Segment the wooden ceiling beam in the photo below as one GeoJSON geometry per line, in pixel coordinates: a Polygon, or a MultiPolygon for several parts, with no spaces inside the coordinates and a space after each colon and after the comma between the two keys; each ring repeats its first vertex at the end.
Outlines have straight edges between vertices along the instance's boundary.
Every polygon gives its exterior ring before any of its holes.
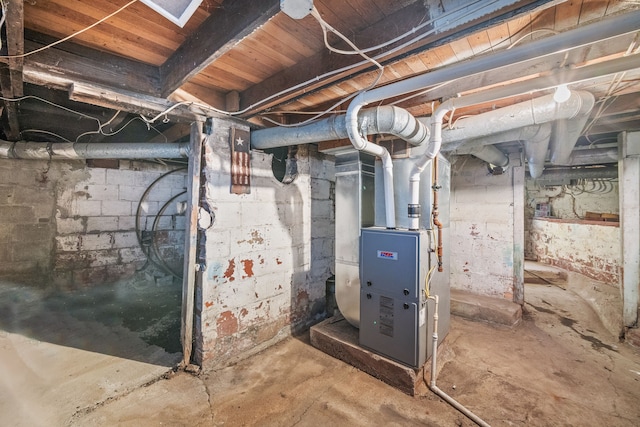
{"type": "MultiPolygon", "coordinates": [[[[99,51],[70,42],[66,42],[53,47],[49,48],[25,58],[25,68],[31,73],[37,72],[41,79],[50,74],[53,87],[62,79],[70,83],[77,82],[103,85],[123,90],[133,91],[147,95],[159,96],[160,88],[159,68],[157,67],[99,51]]],[[[29,52],[55,41],[52,37],[31,31],[26,31],[25,47],[29,52]]],[[[37,84],[47,84],[45,80],[37,84]]]]}
{"type": "MultiPolygon", "coordinates": [[[[7,48],[2,50],[3,55],[15,56],[20,55],[24,52],[24,41],[23,37],[24,25],[24,7],[22,1],[9,2],[6,7],[5,27],[6,29],[6,39],[3,44],[7,48]]],[[[23,57],[5,59],[0,65],[0,86],[3,97],[9,99],[18,98],[23,95],[23,57]]],[[[20,126],[18,118],[18,106],[17,102],[11,101],[2,101],[4,108],[3,121],[6,138],[10,140],[16,140],[20,139],[20,126]]]]}
{"type": "MultiPolygon", "coordinates": [[[[250,116],[258,112],[284,103],[345,80],[351,80],[376,68],[372,64],[368,63],[316,80],[318,76],[346,67],[351,67],[363,60],[359,55],[343,55],[329,54],[326,49],[244,91],[241,95],[241,109],[245,109],[270,96],[302,83],[311,82],[298,89],[284,94],[248,110],[245,116],[250,116]]],[[[433,34],[384,58],[383,63],[388,64],[462,38],[477,31],[506,21],[516,15],[546,6],[551,0],[516,0],[509,6],[474,19],[469,18],[466,22],[452,29],[433,34]]],[[[362,47],[377,45],[382,39],[389,40],[444,12],[432,10],[430,15],[426,13],[424,1],[420,0],[409,5],[351,37],[362,47]]],[[[432,27],[427,27],[421,31],[427,31],[432,27]]]]}
{"type": "Polygon", "coordinates": [[[276,0],[234,0],[224,2],[223,7],[215,11],[199,27],[173,54],[160,68],[160,72],[162,79],[162,96],[167,97],[191,78],[203,70],[214,61],[237,45],[244,38],[260,27],[280,11],[280,2],[276,0]]]}

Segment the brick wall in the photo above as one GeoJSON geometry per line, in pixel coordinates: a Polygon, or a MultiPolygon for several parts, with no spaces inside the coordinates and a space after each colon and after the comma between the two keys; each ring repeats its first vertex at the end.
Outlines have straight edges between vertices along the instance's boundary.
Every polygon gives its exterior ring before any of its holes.
{"type": "MultiPolygon", "coordinates": [[[[36,283],[44,286],[71,287],[91,285],[114,281],[131,275],[145,264],[145,258],[135,233],[135,220],[138,202],[150,183],[170,168],[165,166],[139,162],[121,161],[119,169],[89,168],[82,162],[52,162],[1,160],[0,165],[1,182],[0,189],[0,240],[4,243],[0,249],[0,259],[5,260],[0,268],[0,277],[27,283],[36,283]]],[[[175,200],[157,220],[155,238],[157,250],[175,271],[181,272],[184,241],[184,216],[176,211],[176,203],[186,199],[182,197],[175,200]]],[[[155,218],[161,206],[174,195],[185,190],[185,171],[167,176],[149,193],[142,205],[140,220],[141,228],[151,230],[155,218]]]]}
{"type": "Polygon", "coordinates": [[[216,133],[207,139],[205,146],[205,180],[206,200],[215,218],[214,225],[204,233],[206,266],[199,281],[196,302],[196,359],[206,367],[221,365],[242,354],[247,354],[294,331],[307,326],[324,316],[325,283],[333,267],[333,162],[306,145],[297,151],[298,177],[290,184],[282,184],[274,178],[271,168],[271,156],[256,150],[251,151],[251,193],[243,195],[230,194],[230,153],[228,140],[229,124],[223,121],[215,121],[214,126],[216,133]]]}

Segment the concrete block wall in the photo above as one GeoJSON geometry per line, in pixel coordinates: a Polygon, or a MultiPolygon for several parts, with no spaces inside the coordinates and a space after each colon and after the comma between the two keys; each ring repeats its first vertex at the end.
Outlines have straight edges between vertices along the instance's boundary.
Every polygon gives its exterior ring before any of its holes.
{"type": "Polygon", "coordinates": [[[204,266],[197,286],[196,307],[195,357],[204,367],[220,366],[241,355],[249,354],[324,317],[325,283],[333,267],[333,215],[332,203],[333,162],[304,145],[297,152],[298,177],[290,184],[282,184],[274,178],[271,167],[271,155],[255,150],[251,151],[251,194],[230,194],[230,172],[229,123],[218,119],[214,123],[215,134],[206,139],[204,168],[206,201],[215,219],[213,224],[204,234],[204,266]]]}
{"type": "MultiPolygon", "coordinates": [[[[73,287],[99,284],[128,277],[145,264],[145,256],[140,248],[135,232],[135,218],[138,202],[148,185],[169,168],[165,166],[138,162],[120,161],[120,169],[90,168],[83,162],[0,160],[0,278],[27,284],[44,286],[73,287]]],[[[157,247],[181,272],[184,241],[184,217],[172,206],[158,219],[157,247]]],[[[184,190],[186,171],[170,176],[148,195],[142,207],[141,222],[142,228],[150,229],[159,207],[174,195],[184,190]]]]}
{"type": "Polygon", "coordinates": [[[619,287],[621,264],[620,237],[620,229],[617,224],[584,224],[560,220],[552,220],[536,219],[532,221],[530,236],[534,242],[535,257],[538,261],[559,267],[569,271],[576,272],[605,284],[619,287]]]}
{"type": "Polygon", "coordinates": [[[84,170],[85,176],[60,188],[57,197],[56,214],[57,232],[53,271],[54,279],[59,285],[83,286],[115,281],[132,275],[146,264],[146,252],[152,251],[153,245],[152,259],[165,269],[181,274],[183,261],[185,218],[179,205],[186,200],[186,195],[176,196],[186,190],[186,169],[167,175],[150,188],[152,183],[162,175],[176,167],[129,161],[120,161],[120,169],[90,168],[84,170]],[[136,234],[136,214],[139,218],[138,226],[145,235],[142,248],[136,234]],[[169,202],[160,216],[160,210],[169,202]],[[159,259],[153,253],[161,254],[159,259]]]}
{"type": "MultiPolygon", "coordinates": [[[[517,214],[514,210],[514,169],[521,169],[510,166],[503,175],[490,175],[485,162],[470,156],[461,156],[452,161],[451,223],[451,241],[444,244],[450,245],[451,263],[451,288],[513,301],[522,266],[521,257],[519,253],[522,249],[513,238],[518,225],[515,219],[517,214]]],[[[510,163],[517,164],[517,155],[510,163]]]]}
{"type": "Polygon", "coordinates": [[[65,170],[54,164],[49,165],[43,161],[24,161],[19,163],[11,160],[0,159],[0,279],[14,281],[27,284],[42,285],[44,277],[48,277],[52,264],[52,256],[55,245],[56,224],[54,216],[55,210],[55,195],[56,183],[65,170]]]}
{"type": "Polygon", "coordinates": [[[619,214],[619,187],[617,181],[600,181],[588,180],[585,184],[564,188],[560,186],[541,186],[531,179],[527,179],[526,184],[525,227],[525,255],[526,259],[538,260],[536,253],[536,246],[541,243],[535,239],[540,235],[531,228],[537,203],[549,203],[552,217],[562,219],[580,219],[588,212],[619,214]]]}

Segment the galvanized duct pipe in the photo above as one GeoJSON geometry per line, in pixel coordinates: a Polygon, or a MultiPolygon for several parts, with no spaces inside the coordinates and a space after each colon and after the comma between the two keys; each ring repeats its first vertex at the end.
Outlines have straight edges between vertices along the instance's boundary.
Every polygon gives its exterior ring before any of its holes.
{"type": "MultiPolygon", "coordinates": [[[[465,77],[536,58],[539,58],[637,31],[640,20],[640,10],[620,15],[588,25],[581,26],[576,29],[538,40],[510,49],[482,56],[470,61],[465,61],[424,74],[374,89],[360,93],[350,104],[349,111],[358,110],[368,104],[401,95],[420,90],[449,81],[465,77]]],[[[357,116],[346,121],[352,132],[357,132],[357,116]]]]}
{"type": "MultiPolygon", "coordinates": [[[[529,170],[532,176],[537,177],[541,176],[544,170],[546,157],[550,142],[553,126],[549,123],[545,123],[540,128],[538,134],[524,141],[525,147],[525,154],[527,159],[529,170]]],[[[566,145],[569,145],[572,149],[578,137],[571,144],[568,140],[566,145]]]]}
{"type": "Polygon", "coordinates": [[[565,119],[556,121],[550,143],[550,163],[556,165],[567,165],[574,147],[584,128],[589,118],[587,114],[583,114],[571,121],[565,119]]]}
{"type": "MultiPolygon", "coordinates": [[[[251,144],[253,148],[264,149],[286,146],[344,139],[348,137],[346,126],[345,115],[334,116],[305,125],[293,128],[276,127],[253,131],[251,135],[251,144]]],[[[413,145],[420,145],[429,140],[429,128],[415,118],[406,110],[393,106],[382,106],[364,110],[359,114],[358,127],[364,135],[383,134],[391,134],[408,142],[413,145]]]]}
{"type": "MultiPolygon", "coordinates": [[[[486,55],[474,60],[462,62],[411,78],[367,91],[362,92],[352,100],[346,114],[347,130],[351,141],[354,146],[360,145],[362,140],[358,128],[358,113],[362,107],[374,102],[378,102],[388,98],[405,94],[456,79],[465,77],[536,58],[541,57],[603,40],[631,32],[637,31],[637,22],[640,22],[640,11],[638,11],[602,21],[554,36],[529,43],[513,49],[486,55]]],[[[412,174],[411,185],[417,186],[420,182],[413,178],[426,163],[437,155],[440,149],[439,129],[437,129],[437,121],[434,121],[433,133],[434,137],[424,159],[420,160],[416,165],[415,173],[412,174]]],[[[417,192],[412,190],[411,205],[415,202],[413,195],[417,192]]],[[[413,220],[412,227],[417,222],[413,220]]]]}
{"type": "Polygon", "coordinates": [[[593,165],[617,163],[619,159],[618,148],[598,148],[594,149],[574,150],[571,154],[567,163],[568,166],[593,165]]]}
{"type": "Polygon", "coordinates": [[[21,159],[69,160],[74,159],[126,159],[185,158],[189,157],[189,143],[53,143],[31,142],[16,142],[0,141],[0,158],[21,159]]]}
{"type": "Polygon", "coordinates": [[[443,131],[443,143],[449,151],[466,144],[467,140],[534,125],[551,122],[562,119],[572,119],[587,116],[595,104],[595,98],[591,93],[584,91],[572,91],[570,98],[565,102],[559,104],[555,102],[551,94],[470,117],[458,119],[454,128],[443,131]]]}
{"type": "Polygon", "coordinates": [[[602,166],[604,167],[576,168],[561,168],[547,169],[540,179],[546,181],[569,179],[614,179],[618,177],[618,171],[617,166],[602,166]]]}
{"type": "Polygon", "coordinates": [[[456,155],[467,154],[471,154],[485,161],[494,165],[503,167],[507,165],[509,160],[507,156],[492,145],[504,142],[537,140],[545,145],[544,139],[545,135],[547,139],[547,145],[551,132],[552,125],[548,122],[547,124],[528,126],[521,128],[463,141],[461,146],[454,150],[454,144],[443,145],[442,151],[449,152],[456,155]]]}
{"type": "Polygon", "coordinates": [[[386,228],[395,228],[395,220],[393,178],[392,162],[391,157],[385,148],[367,141],[362,135],[387,133],[398,137],[414,145],[419,145],[429,140],[429,128],[420,122],[407,111],[398,107],[390,106],[382,106],[363,111],[358,120],[358,127],[360,132],[355,140],[351,139],[346,124],[346,116],[333,117],[295,128],[271,128],[252,132],[252,147],[261,149],[348,138],[349,136],[356,149],[373,155],[382,159],[384,175],[386,228]]]}

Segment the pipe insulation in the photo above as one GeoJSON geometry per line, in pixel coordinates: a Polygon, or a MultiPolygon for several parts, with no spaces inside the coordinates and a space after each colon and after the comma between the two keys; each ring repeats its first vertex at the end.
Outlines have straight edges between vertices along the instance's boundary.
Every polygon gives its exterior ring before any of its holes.
{"type": "Polygon", "coordinates": [[[189,154],[189,143],[54,143],[32,142],[16,142],[0,141],[0,158],[19,159],[69,160],[76,159],[126,159],[187,158],[189,154]]]}

